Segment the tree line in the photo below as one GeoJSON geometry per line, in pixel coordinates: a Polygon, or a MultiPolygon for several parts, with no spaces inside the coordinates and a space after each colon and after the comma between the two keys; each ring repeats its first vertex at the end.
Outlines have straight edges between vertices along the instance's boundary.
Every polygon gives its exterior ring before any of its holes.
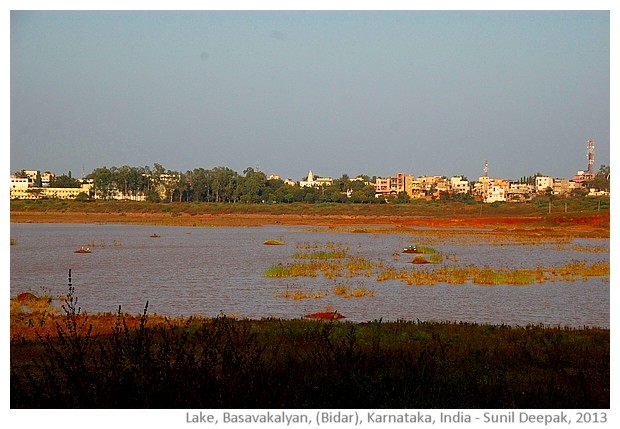
{"type": "Polygon", "coordinates": [[[94,192],[102,199],[112,198],[117,192],[129,198],[145,195],[148,201],[160,202],[163,194],[165,201],[194,202],[255,203],[270,202],[288,203],[299,202],[350,202],[363,203],[376,202],[374,185],[365,184],[372,180],[366,176],[364,181],[351,180],[345,173],[341,178],[334,180],[333,185],[319,188],[302,187],[288,185],[281,179],[268,178],[263,172],[248,167],[241,174],[227,167],[221,166],[209,169],[197,168],[183,173],[166,169],[160,164],[155,163],[153,167],[99,167],[85,178],[92,179],[94,192]],[[349,190],[350,197],[346,196],[349,190]]]}

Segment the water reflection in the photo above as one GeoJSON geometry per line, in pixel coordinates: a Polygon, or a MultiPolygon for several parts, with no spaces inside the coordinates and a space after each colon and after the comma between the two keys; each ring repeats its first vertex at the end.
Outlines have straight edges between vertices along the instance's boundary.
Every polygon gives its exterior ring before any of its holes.
{"type": "MultiPolygon", "coordinates": [[[[400,251],[417,238],[409,234],[340,233],[318,228],[273,226],[240,228],[210,228],[113,225],[11,224],[11,237],[18,243],[11,247],[10,296],[26,291],[64,295],[67,291],[67,272],[71,269],[79,306],[89,312],[115,312],[119,306],[127,313],[141,313],[148,300],[149,312],[173,316],[198,314],[212,317],[222,312],[244,318],[278,317],[299,318],[306,314],[329,309],[337,310],[351,321],[414,319],[517,324],[537,324],[609,327],[610,296],[608,278],[591,278],[586,281],[544,283],[525,286],[494,286],[462,285],[408,286],[398,281],[376,282],[372,277],[328,279],[320,275],[313,278],[265,278],[263,273],[274,264],[292,262],[292,255],[309,245],[323,246],[327,243],[339,243],[348,247],[348,253],[397,267],[411,267],[409,255],[399,255],[400,251]],[[332,291],[337,281],[354,287],[358,284],[375,291],[375,297],[344,298],[331,293],[327,297],[298,300],[280,298],[282,291],[292,289],[332,291]],[[287,244],[280,246],[264,246],[264,241],[277,238],[287,244]],[[89,245],[92,254],[74,254],[74,249],[89,245]]],[[[466,246],[448,242],[432,246],[445,255],[456,255],[459,265],[532,268],[537,266],[563,265],[575,260],[591,263],[609,260],[609,252],[575,252],[544,244],[495,246],[471,243],[466,246]]],[[[609,240],[575,240],[575,245],[609,247],[609,240]]],[[[418,237],[420,243],[429,238],[418,237]]]]}

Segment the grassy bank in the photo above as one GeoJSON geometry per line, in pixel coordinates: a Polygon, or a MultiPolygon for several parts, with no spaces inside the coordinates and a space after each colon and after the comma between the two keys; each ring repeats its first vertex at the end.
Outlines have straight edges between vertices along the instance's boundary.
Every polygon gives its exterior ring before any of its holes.
{"type": "Polygon", "coordinates": [[[151,319],[146,311],[139,317],[104,315],[87,316],[76,311],[76,302],[70,295],[65,302],[65,313],[54,320],[55,329],[35,340],[15,335],[11,341],[11,408],[447,408],[608,408],[610,404],[610,330],[595,328],[572,329],[538,326],[519,327],[417,321],[352,323],[329,321],[291,320],[236,320],[225,317],[179,320],[151,319]],[[109,333],[93,330],[93,323],[104,316],[110,325],[109,333]]]}

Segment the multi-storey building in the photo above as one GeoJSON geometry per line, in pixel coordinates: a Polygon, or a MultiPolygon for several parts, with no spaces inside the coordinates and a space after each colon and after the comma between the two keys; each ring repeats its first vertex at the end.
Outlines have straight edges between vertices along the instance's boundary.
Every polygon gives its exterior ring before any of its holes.
{"type": "Polygon", "coordinates": [[[553,193],[556,195],[562,195],[569,194],[575,189],[581,185],[571,180],[559,178],[555,178],[553,184],[553,193]]]}
{"type": "Polygon", "coordinates": [[[375,181],[375,197],[383,196],[384,197],[395,196],[402,192],[406,192],[411,198],[412,194],[412,185],[414,180],[414,176],[408,176],[401,172],[400,172],[393,176],[386,178],[377,178],[375,181]]]}
{"type": "Polygon", "coordinates": [[[506,201],[506,197],[510,188],[510,182],[500,178],[493,178],[486,176],[481,176],[474,185],[473,191],[473,195],[480,200],[486,203],[501,202],[506,201]]]}
{"type": "Polygon", "coordinates": [[[553,189],[554,181],[555,180],[551,177],[547,176],[537,176],[536,179],[535,189],[537,193],[543,193],[547,191],[547,189],[553,189]]]}
{"type": "Polygon", "coordinates": [[[450,188],[452,193],[458,193],[465,194],[470,192],[470,185],[468,180],[464,180],[462,176],[453,176],[450,180],[450,188]]]}

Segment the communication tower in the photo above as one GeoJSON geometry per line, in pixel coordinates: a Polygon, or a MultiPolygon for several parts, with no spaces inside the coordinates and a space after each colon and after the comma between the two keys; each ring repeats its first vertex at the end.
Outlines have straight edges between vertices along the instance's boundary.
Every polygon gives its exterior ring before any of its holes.
{"type": "Polygon", "coordinates": [[[587,154],[588,164],[587,171],[588,175],[592,175],[593,173],[594,157],[594,144],[591,138],[590,140],[589,138],[587,147],[588,149],[587,154]]]}

